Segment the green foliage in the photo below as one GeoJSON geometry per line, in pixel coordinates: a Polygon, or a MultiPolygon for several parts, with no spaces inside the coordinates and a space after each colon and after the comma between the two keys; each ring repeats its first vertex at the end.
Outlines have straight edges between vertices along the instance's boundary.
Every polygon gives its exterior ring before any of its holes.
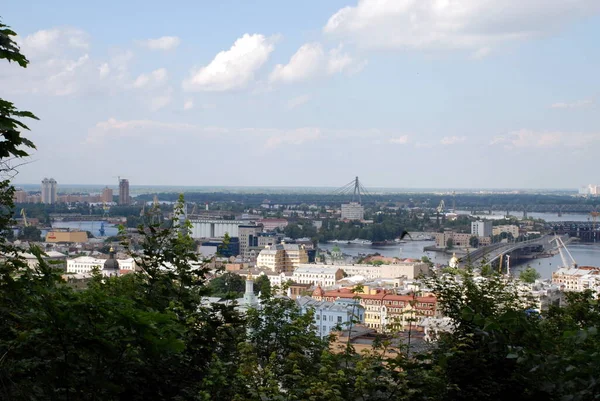
{"type": "Polygon", "coordinates": [[[26,226],[28,227],[23,227],[18,236],[19,241],[20,240],[29,241],[33,241],[38,242],[42,240],[41,231],[41,230],[34,226],[26,226]]]}
{"type": "Polygon", "coordinates": [[[262,298],[267,298],[271,297],[272,293],[272,290],[270,281],[266,275],[259,275],[254,281],[254,291],[257,295],[258,294],[260,293],[262,298]]]}
{"type": "Polygon", "coordinates": [[[449,249],[453,249],[454,245],[454,242],[452,238],[448,238],[448,240],[446,242],[446,248],[449,249]]]}
{"type": "Polygon", "coordinates": [[[540,273],[534,268],[528,265],[526,268],[519,273],[519,280],[520,280],[527,283],[533,283],[538,279],[541,277],[540,273]]]}
{"type": "Polygon", "coordinates": [[[230,272],[226,272],[218,276],[210,281],[208,285],[208,290],[212,296],[224,298],[237,298],[242,296],[245,291],[245,281],[240,275],[230,272]]]}
{"type": "Polygon", "coordinates": [[[471,236],[469,239],[469,243],[470,247],[476,248],[479,247],[479,238],[476,236],[471,236]]]}

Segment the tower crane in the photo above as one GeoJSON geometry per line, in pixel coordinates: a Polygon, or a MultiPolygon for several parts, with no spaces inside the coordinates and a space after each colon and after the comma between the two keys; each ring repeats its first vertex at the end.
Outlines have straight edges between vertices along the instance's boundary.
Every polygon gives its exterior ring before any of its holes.
{"type": "Polygon", "coordinates": [[[27,227],[29,226],[29,224],[27,220],[26,211],[23,207],[20,212],[21,215],[23,219],[24,226],[27,227]]]}
{"type": "Polygon", "coordinates": [[[436,210],[437,210],[436,219],[436,225],[440,226],[439,225],[439,222],[440,214],[444,212],[445,206],[444,200],[442,199],[436,210]]]}
{"type": "Polygon", "coordinates": [[[600,216],[600,212],[596,211],[592,211],[590,214],[592,217],[593,225],[593,229],[595,232],[597,220],[598,216],[600,216]]]}

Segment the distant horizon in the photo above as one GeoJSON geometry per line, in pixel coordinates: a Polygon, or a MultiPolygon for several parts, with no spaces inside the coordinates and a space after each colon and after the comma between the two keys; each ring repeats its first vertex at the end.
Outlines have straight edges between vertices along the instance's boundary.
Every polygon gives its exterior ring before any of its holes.
{"type": "MultiPolygon", "coordinates": [[[[181,189],[190,192],[194,190],[222,190],[230,192],[237,190],[268,190],[271,192],[275,190],[284,190],[288,192],[308,190],[335,190],[342,187],[330,186],[285,186],[263,185],[171,185],[149,184],[130,184],[130,190],[134,190],[151,189],[163,190],[161,192],[169,192],[168,189],[181,189]]],[[[394,191],[411,193],[412,192],[423,193],[446,192],[459,191],[463,193],[474,193],[483,191],[498,192],[522,191],[527,192],[541,192],[546,191],[555,192],[578,193],[578,188],[527,188],[477,187],[463,188],[455,187],[451,188],[435,187],[367,187],[367,190],[389,193],[394,191]]],[[[106,187],[113,189],[118,189],[118,184],[62,184],[58,182],[59,193],[61,190],[86,189],[100,189],[106,187]]],[[[14,183],[13,185],[17,188],[21,187],[25,189],[40,187],[41,184],[23,183],[14,183]]]]}

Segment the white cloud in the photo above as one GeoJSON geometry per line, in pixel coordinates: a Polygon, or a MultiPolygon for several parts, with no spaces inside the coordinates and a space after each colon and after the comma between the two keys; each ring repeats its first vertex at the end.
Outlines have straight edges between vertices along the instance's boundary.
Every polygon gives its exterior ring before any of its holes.
{"type": "Polygon", "coordinates": [[[491,50],[489,47],[482,47],[473,53],[472,58],[476,60],[480,60],[486,57],[490,54],[491,50]]]}
{"type": "Polygon", "coordinates": [[[186,111],[190,110],[194,108],[194,103],[192,99],[189,99],[184,102],[183,109],[186,111]]]}
{"type": "Polygon", "coordinates": [[[583,99],[585,100],[581,100],[569,103],[563,102],[555,103],[550,106],[551,108],[558,109],[567,109],[584,108],[591,107],[594,103],[593,99],[583,99]]]}
{"type": "Polygon", "coordinates": [[[132,57],[131,52],[117,52],[107,61],[100,61],[92,59],[89,54],[90,46],[87,33],[75,28],[49,28],[17,39],[22,51],[31,61],[27,69],[21,69],[0,63],[0,86],[5,92],[12,93],[30,94],[52,96],[69,96],[92,92],[101,93],[120,91],[129,86],[128,64],[132,57]]]}
{"type": "Polygon", "coordinates": [[[367,60],[358,61],[354,58],[348,53],[343,51],[343,45],[340,44],[339,46],[329,51],[327,65],[327,70],[328,74],[332,74],[341,73],[345,71],[350,74],[354,74],[360,72],[367,64],[367,60]]]}
{"type": "Polygon", "coordinates": [[[319,128],[300,128],[298,129],[282,131],[270,137],[266,141],[265,146],[267,149],[271,149],[286,145],[300,145],[306,142],[314,141],[320,138],[321,132],[319,128]]]}
{"type": "Polygon", "coordinates": [[[98,66],[99,74],[100,78],[104,78],[110,74],[110,67],[108,63],[102,63],[99,68],[98,66]]]}
{"type": "Polygon", "coordinates": [[[140,74],[133,83],[133,87],[138,88],[153,87],[158,86],[165,82],[168,74],[166,68],[160,68],[149,73],[147,74],[140,74]]]}
{"type": "Polygon", "coordinates": [[[389,143],[396,144],[407,144],[409,140],[409,139],[408,135],[403,135],[403,136],[391,138],[389,139],[389,143]]]}
{"type": "Polygon", "coordinates": [[[149,49],[154,50],[160,50],[165,51],[174,49],[178,47],[181,41],[179,37],[175,36],[163,36],[163,37],[141,41],[139,41],[139,44],[149,49]]]}
{"type": "Polygon", "coordinates": [[[467,141],[465,136],[446,136],[441,139],[440,142],[443,145],[451,145],[467,141]]]}
{"type": "Polygon", "coordinates": [[[79,29],[59,27],[44,30],[40,30],[23,38],[19,37],[17,39],[22,51],[29,59],[34,60],[38,58],[71,50],[75,50],[84,51],[89,49],[89,39],[87,33],[79,29]]]}
{"type": "Polygon", "coordinates": [[[492,145],[501,145],[508,149],[515,148],[537,149],[542,148],[562,148],[566,147],[573,148],[580,148],[595,143],[600,143],[600,133],[572,133],[556,131],[544,131],[540,132],[526,129],[522,129],[508,134],[494,137],[490,143],[492,145]]]}
{"type": "Polygon", "coordinates": [[[305,94],[293,98],[288,101],[287,106],[288,110],[290,110],[301,106],[305,104],[310,100],[311,96],[307,94],[305,94]]]}
{"type": "Polygon", "coordinates": [[[151,97],[149,102],[149,106],[150,110],[154,112],[159,110],[165,107],[171,103],[173,90],[172,87],[168,87],[166,90],[151,97]]]}
{"type": "Polygon", "coordinates": [[[280,64],[276,65],[270,76],[271,82],[295,82],[302,81],[317,75],[322,67],[325,55],[322,46],[318,43],[306,43],[300,47],[296,53],[291,58],[287,65],[280,64]]]}
{"type": "Polygon", "coordinates": [[[215,57],[209,64],[192,72],[190,77],[183,82],[183,89],[190,91],[229,91],[244,88],[252,81],[256,73],[265,64],[274,48],[273,40],[259,34],[244,34],[241,38],[237,39],[230,49],[219,53],[215,57]]]}
{"type": "Polygon", "coordinates": [[[459,0],[358,0],[356,5],[342,8],[330,18],[324,28],[324,32],[355,42],[359,46],[369,48],[419,49],[468,49],[475,50],[489,47],[494,44],[533,37],[548,33],[579,17],[584,17],[600,9],[600,2],[594,0],[459,0]]]}
{"type": "Polygon", "coordinates": [[[366,60],[358,61],[346,52],[345,53],[342,45],[332,49],[325,53],[321,43],[306,43],[300,47],[287,64],[277,64],[270,75],[270,82],[277,82],[292,83],[305,81],[315,77],[327,74],[332,75],[338,73],[346,72],[350,74],[356,73],[362,70],[366,64],[366,60]]]}

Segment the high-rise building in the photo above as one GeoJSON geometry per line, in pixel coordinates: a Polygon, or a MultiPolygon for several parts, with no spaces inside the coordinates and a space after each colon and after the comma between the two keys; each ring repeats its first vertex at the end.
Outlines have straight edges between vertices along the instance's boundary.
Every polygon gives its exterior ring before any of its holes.
{"type": "Polygon", "coordinates": [[[119,186],[119,205],[129,205],[130,203],[129,188],[129,183],[128,179],[120,179],[119,186]]]}
{"type": "Polygon", "coordinates": [[[487,220],[485,221],[475,221],[471,223],[471,234],[475,236],[482,237],[489,237],[492,235],[493,229],[492,225],[492,221],[487,220]]]}
{"type": "Polygon", "coordinates": [[[108,203],[113,202],[113,191],[111,188],[105,187],[102,192],[101,199],[102,202],[104,202],[108,203]]]}
{"type": "Polygon", "coordinates": [[[53,204],[57,202],[57,181],[52,178],[48,179],[49,178],[43,178],[41,186],[41,197],[42,203],[49,204],[53,204]]]}
{"type": "Polygon", "coordinates": [[[263,231],[263,225],[239,225],[238,228],[239,247],[240,255],[244,258],[249,257],[249,247],[258,247],[258,234],[263,231]]]}
{"type": "Polygon", "coordinates": [[[360,203],[354,202],[349,203],[341,205],[341,220],[364,220],[364,207],[360,203]]]}

